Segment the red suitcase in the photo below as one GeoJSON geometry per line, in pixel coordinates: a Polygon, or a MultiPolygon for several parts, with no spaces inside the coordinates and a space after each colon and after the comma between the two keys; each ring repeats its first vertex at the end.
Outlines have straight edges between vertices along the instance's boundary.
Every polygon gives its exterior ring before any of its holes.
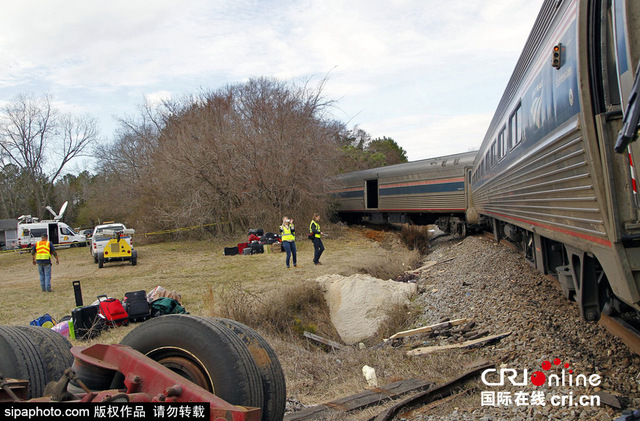
{"type": "Polygon", "coordinates": [[[101,295],[97,297],[99,301],[99,313],[104,317],[107,324],[113,326],[118,326],[127,325],[129,322],[129,318],[120,300],[113,298],[108,298],[107,295],[101,295]]]}
{"type": "Polygon", "coordinates": [[[243,242],[245,243],[239,243],[237,244],[238,250],[238,254],[242,255],[243,254],[243,250],[249,246],[249,243],[247,242],[243,242]]]}

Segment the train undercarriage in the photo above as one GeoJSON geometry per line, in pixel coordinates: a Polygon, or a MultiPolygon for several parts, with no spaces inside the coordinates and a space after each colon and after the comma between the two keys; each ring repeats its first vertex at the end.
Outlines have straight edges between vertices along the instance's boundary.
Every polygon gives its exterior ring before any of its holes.
{"type": "Polygon", "coordinates": [[[545,237],[507,222],[487,217],[484,221],[485,230],[491,232],[496,241],[505,240],[523,253],[527,261],[545,275],[551,275],[557,279],[562,289],[565,298],[578,304],[583,318],[588,321],[598,321],[602,315],[613,316],[624,314],[631,314],[635,319],[640,315],[637,311],[617,298],[612,289],[609,281],[602,266],[594,254],[560,242],[545,237]]]}

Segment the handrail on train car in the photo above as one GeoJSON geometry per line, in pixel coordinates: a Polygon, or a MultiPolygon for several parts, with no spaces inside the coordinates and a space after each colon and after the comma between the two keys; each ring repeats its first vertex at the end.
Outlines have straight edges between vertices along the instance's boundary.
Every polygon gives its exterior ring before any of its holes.
{"type": "Polygon", "coordinates": [[[623,126],[618,135],[614,149],[618,153],[623,153],[626,151],[629,144],[637,139],[640,119],[640,104],[638,103],[638,99],[640,87],[640,64],[639,62],[635,75],[634,83],[630,95],[627,109],[623,121],[623,126]]]}

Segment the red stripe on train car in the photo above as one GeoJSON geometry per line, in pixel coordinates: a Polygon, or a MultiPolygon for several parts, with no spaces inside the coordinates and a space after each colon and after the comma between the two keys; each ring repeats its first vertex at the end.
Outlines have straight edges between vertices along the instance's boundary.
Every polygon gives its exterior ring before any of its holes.
{"type": "Polygon", "coordinates": [[[524,223],[548,229],[553,231],[557,231],[571,236],[579,238],[599,244],[610,247],[612,247],[612,243],[608,240],[589,235],[551,226],[551,225],[544,224],[524,219],[506,215],[494,212],[486,211],[486,213],[518,221],[524,223]]]}

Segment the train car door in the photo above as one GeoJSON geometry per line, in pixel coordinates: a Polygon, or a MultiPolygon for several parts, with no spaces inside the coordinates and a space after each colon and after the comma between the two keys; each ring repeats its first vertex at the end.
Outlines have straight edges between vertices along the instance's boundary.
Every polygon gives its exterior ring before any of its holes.
{"type": "MultiPolygon", "coordinates": [[[[632,0],[613,0],[610,10],[613,51],[615,55],[615,76],[617,80],[619,98],[625,115],[628,108],[628,102],[632,92],[637,64],[640,57],[640,22],[637,18],[640,14],[640,2],[632,0]]],[[[638,165],[640,161],[640,146],[637,141],[628,146],[629,165],[628,170],[634,198],[631,202],[635,209],[635,220],[640,219],[640,212],[639,205],[640,201],[638,189],[639,174],[638,165]]]]}
{"type": "Polygon", "coordinates": [[[365,202],[365,209],[378,209],[379,204],[378,203],[378,179],[372,179],[370,180],[365,180],[365,195],[366,193],[365,202]]]}

